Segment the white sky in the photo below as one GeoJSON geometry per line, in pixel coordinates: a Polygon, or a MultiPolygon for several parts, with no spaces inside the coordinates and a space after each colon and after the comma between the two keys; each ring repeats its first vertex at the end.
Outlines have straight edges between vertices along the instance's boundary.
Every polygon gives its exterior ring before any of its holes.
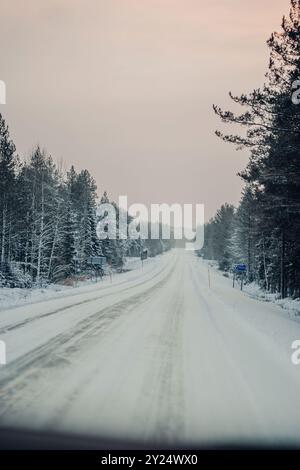
{"type": "Polygon", "coordinates": [[[127,194],[129,203],[204,203],[208,219],[224,201],[238,203],[242,182],[235,174],[246,165],[247,155],[220,141],[214,135],[214,129],[223,127],[212,112],[212,103],[230,106],[228,91],[236,93],[247,92],[262,84],[268,61],[268,51],[265,43],[271,32],[280,28],[282,15],[288,13],[289,0],[253,0],[249,2],[238,0],[40,0],[0,0],[0,42],[1,56],[0,79],[5,81],[7,86],[7,104],[0,109],[8,123],[20,154],[28,155],[34,145],[38,143],[49,151],[55,158],[64,160],[66,167],[74,164],[77,169],[87,168],[96,178],[99,195],[106,189],[112,198],[127,194]]]}

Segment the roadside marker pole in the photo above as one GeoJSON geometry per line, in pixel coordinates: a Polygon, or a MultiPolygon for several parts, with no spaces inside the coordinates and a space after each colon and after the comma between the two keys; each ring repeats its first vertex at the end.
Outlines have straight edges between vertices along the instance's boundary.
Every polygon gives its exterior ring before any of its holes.
{"type": "Polygon", "coordinates": [[[112,263],[109,263],[109,271],[110,281],[112,284],[112,263]]]}
{"type": "Polygon", "coordinates": [[[208,265],[208,281],[209,289],[211,288],[211,284],[210,273],[210,269],[208,265]]]}

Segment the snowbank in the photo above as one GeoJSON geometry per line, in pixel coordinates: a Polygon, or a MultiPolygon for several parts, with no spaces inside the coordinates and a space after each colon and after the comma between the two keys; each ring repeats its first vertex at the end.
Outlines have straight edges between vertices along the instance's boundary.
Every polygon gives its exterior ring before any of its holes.
{"type": "MultiPolygon", "coordinates": [[[[110,277],[107,275],[100,279],[91,278],[79,281],[74,285],[69,286],[61,284],[51,284],[46,287],[38,288],[39,287],[27,288],[16,288],[0,287],[0,311],[17,306],[19,306],[34,303],[54,298],[58,298],[66,296],[73,295],[75,287],[76,292],[85,291],[87,287],[93,289],[96,283],[106,284],[111,282],[110,277]]],[[[128,272],[141,269],[142,267],[141,261],[139,257],[126,258],[123,268],[125,272],[123,273],[113,273],[113,277],[114,281],[125,276],[127,271],[128,272]]],[[[155,263],[156,263],[155,258],[150,258],[144,262],[145,268],[147,269],[155,263]]]]}
{"type": "Polygon", "coordinates": [[[279,294],[270,293],[261,288],[257,283],[253,282],[244,286],[244,290],[248,295],[252,297],[263,301],[275,303],[280,306],[284,309],[289,311],[289,313],[292,313],[297,316],[300,315],[300,299],[290,299],[292,298],[281,299],[279,294]]]}
{"type": "MultiPolygon", "coordinates": [[[[292,316],[300,316],[300,299],[293,299],[291,298],[281,299],[279,294],[270,293],[261,288],[257,283],[253,282],[243,286],[243,292],[255,299],[260,300],[266,302],[270,302],[274,303],[278,305],[282,308],[288,311],[288,314],[292,316]]],[[[201,258],[207,265],[217,273],[230,279],[230,282],[232,282],[232,273],[224,272],[219,270],[217,261],[211,260],[206,260],[201,258]]],[[[237,281],[235,288],[240,290],[240,285],[237,281]]]]}

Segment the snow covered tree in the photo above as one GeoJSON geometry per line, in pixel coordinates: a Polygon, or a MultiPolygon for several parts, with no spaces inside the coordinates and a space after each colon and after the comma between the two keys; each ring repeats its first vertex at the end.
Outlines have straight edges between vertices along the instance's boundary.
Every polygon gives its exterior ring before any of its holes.
{"type": "Polygon", "coordinates": [[[235,214],[234,207],[226,203],[218,210],[216,215],[205,227],[205,240],[203,249],[201,251],[205,258],[218,261],[220,269],[228,271],[231,266],[230,243],[235,214]]]}
{"type": "Polygon", "coordinates": [[[11,253],[11,247],[12,227],[14,223],[14,198],[16,190],[16,173],[18,165],[18,159],[15,152],[16,151],[14,143],[10,138],[8,128],[1,114],[0,115],[0,236],[1,242],[0,251],[1,249],[0,258],[1,264],[3,264],[9,260],[11,253]]]}
{"type": "MultiPolygon", "coordinates": [[[[271,269],[270,282],[273,289],[280,291],[282,297],[288,295],[299,295],[299,243],[300,185],[300,107],[293,104],[292,99],[293,81],[300,79],[300,0],[292,0],[289,17],[283,17],[281,33],[273,33],[267,43],[270,49],[270,62],[265,85],[260,89],[256,89],[247,95],[235,96],[230,93],[231,99],[246,110],[238,116],[230,111],[224,111],[217,106],[213,108],[223,122],[238,124],[246,129],[246,135],[224,135],[218,131],[217,135],[227,142],[235,144],[238,148],[247,146],[251,151],[249,164],[241,176],[254,190],[257,201],[257,228],[262,234],[256,242],[265,249],[272,250],[272,256],[268,253],[264,260],[269,264],[264,271],[264,278],[271,269]]],[[[258,273],[261,277],[262,270],[258,267],[258,273]]]]}
{"type": "MultiPolygon", "coordinates": [[[[117,239],[100,240],[97,235],[97,218],[96,213],[97,197],[95,180],[87,170],[76,172],[72,165],[66,176],[48,153],[37,146],[27,160],[18,159],[14,144],[10,138],[8,128],[4,120],[0,114],[0,273],[1,285],[26,287],[34,284],[39,285],[62,280],[77,273],[90,273],[89,258],[93,256],[106,256],[109,262],[118,269],[122,268],[125,256],[132,255],[139,256],[144,243],[140,240],[124,240],[119,233],[120,208],[113,202],[117,216],[117,239]]],[[[110,202],[105,192],[101,202],[110,202]]],[[[131,219],[127,213],[127,226],[131,219]]],[[[161,250],[165,249],[159,240],[161,250]]]]}
{"type": "Polygon", "coordinates": [[[235,215],[232,234],[230,244],[230,254],[232,263],[244,263],[248,265],[247,274],[249,282],[254,281],[255,273],[256,235],[257,235],[256,231],[257,227],[256,222],[256,203],[255,194],[251,187],[248,184],[244,189],[240,203],[235,215]]]}

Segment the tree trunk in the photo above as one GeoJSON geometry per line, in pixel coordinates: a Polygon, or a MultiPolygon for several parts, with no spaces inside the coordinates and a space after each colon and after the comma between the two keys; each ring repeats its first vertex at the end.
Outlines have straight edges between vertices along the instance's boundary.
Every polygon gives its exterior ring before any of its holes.
{"type": "MultiPolygon", "coordinates": [[[[51,251],[49,263],[48,272],[48,279],[50,278],[52,263],[54,255],[55,248],[57,240],[58,231],[59,221],[59,217],[57,217],[57,218],[54,235],[51,251]]],[[[60,205],[58,203],[57,214],[59,214],[59,207],[60,205]]]]}
{"type": "Polygon", "coordinates": [[[267,272],[266,260],[265,243],[265,239],[263,239],[263,259],[264,269],[265,281],[266,289],[268,292],[269,288],[269,282],[267,272]]]}
{"type": "Polygon", "coordinates": [[[40,279],[41,270],[42,252],[43,243],[44,227],[44,185],[42,182],[42,209],[41,214],[40,233],[38,246],[38,250],[37,269],[37,283],[39,283],[40,279]]]}
{"type": "Polygon", "coordinates": [[[282,232],[281,249],[281,297],[282,299],[286,297],[286,285],[285,280],[286,282],[285,275],[285,248],[286,243],[285,238],[285,232],[284,228],[282,228],[282,232]]]}
{"type": "Polygon", "coordinates": [[[7,211],[6,206],[4,206],[2,214],[2,233],[1,252],[1,263],[4,263],[5,259],[5,247],[6,231],[6,227],[7,211]]]}

